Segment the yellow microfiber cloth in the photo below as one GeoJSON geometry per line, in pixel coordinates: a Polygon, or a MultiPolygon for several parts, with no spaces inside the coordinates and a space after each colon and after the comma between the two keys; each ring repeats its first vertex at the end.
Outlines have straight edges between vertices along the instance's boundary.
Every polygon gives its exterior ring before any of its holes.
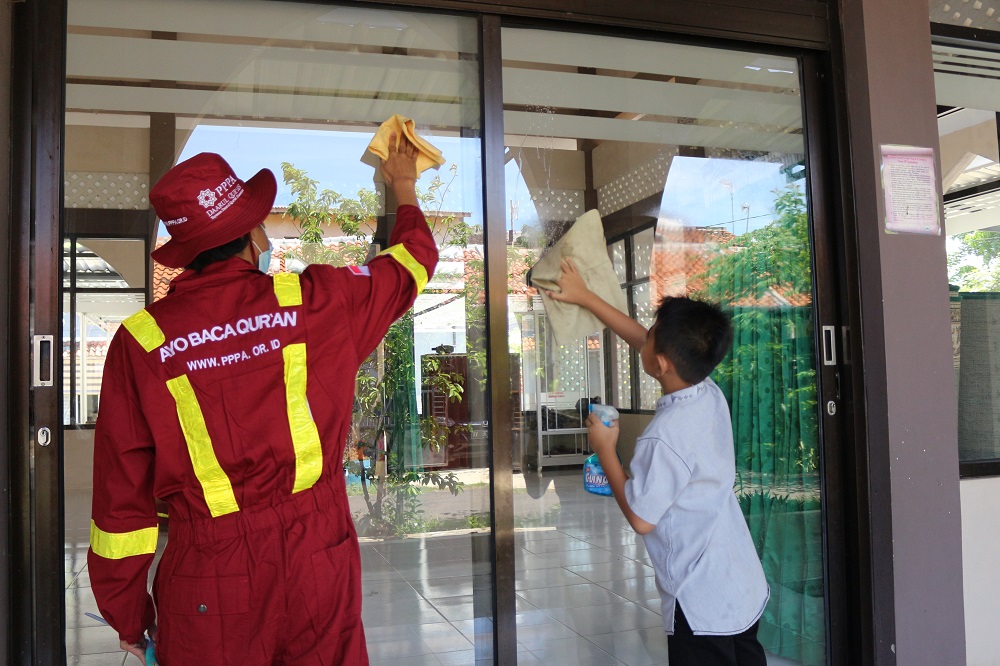
{"type": "MultiPolygon", "coordinates": [[[[380,125],[366,151],[366,157],[369,152],[384,160],[388,158],[388,148],[391,134],[396,133],[397,139],[404,136],[418,149],[416,164],[418,175],[429,168],[440,166],[446,162],[439,150],[416,133],[414,120],[400,115],[396,114],[380,125]]],[[[370,163],[363,158],[363,162],[370,163]]]]}

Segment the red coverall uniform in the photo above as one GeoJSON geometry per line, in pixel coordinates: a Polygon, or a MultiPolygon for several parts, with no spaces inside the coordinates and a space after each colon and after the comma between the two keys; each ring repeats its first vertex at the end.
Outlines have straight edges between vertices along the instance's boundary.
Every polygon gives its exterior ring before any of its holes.
{"type": "Polygon", "coordinates": [[[342,462],[359,366],[380,342],[391,323],[408,310],[432,274],[439,256],[423,215],[416,206],[400,206],[390,248],[359,269],[312,265],[301,274],[264,275],[243,259],[233,258],[176,277],[168,296],[127,320],[112,341],[106,361],[96,433],[94,488],[89,571],[100,612],[125,642],[136,643],[157,617],[159,631],[158,656],[163,666],[284,664],[340,666],[369,663],[361,620],[360,553],[346,494],[342,462]],[[169,539],[149,598],[147,577],[157,543],[156,496],[169,504],[169,539]]]}

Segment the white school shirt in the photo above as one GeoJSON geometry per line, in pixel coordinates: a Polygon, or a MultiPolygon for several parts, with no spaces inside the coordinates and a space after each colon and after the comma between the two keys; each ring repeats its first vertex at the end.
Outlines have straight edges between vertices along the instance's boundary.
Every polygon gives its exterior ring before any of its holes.
{"type": "Polygon", "coordinates": [[[710,378],[698,384],[662,397],[657,402],[655,416],[637,441],[624,492],[631,510],[656,528],[643,537],[660,594],[664,630],[673,634],[675,601],[679,602],[695,635],[733,635],[748,630],[761,616],[769,597],[769,589],[746,522],[734,493],[735,461],[730,413],[722,392],[710,378]]]}

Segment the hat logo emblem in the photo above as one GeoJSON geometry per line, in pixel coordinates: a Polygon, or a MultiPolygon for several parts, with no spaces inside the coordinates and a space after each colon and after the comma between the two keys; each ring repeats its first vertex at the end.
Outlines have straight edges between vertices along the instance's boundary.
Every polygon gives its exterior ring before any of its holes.
{"type": "Polygon", "coordinates": [[[198,196],[198,203],[205,208],[211,208],[216,203],[217,199],[216,193],[209,189],[205,189],[200,192],[198,196]]]}

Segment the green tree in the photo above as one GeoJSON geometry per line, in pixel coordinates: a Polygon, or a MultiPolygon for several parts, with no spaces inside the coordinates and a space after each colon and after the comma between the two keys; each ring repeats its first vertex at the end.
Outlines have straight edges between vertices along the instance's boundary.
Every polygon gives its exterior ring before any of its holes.
{"type": "Polygon", "coordinates": [[[340,266],[361,264],[367,254],[366,225],[373,226],[382,200],[377,191],[363,188],[357,192],[357,198],[348,198],[329,188],[321,188],[318,181],[309,177],[306,172],[287,162],[281,164],[284,183],[290,187],[294,198],[285,214],[296,222],[302,247],[292,255],[306,263],[321,263],[340,266]],[[341,246],[328,247],[323,244],[324,228],[339,227],[345,235],[354,237],[358,242],[341,246]]]}
{"type": "Polygon", "coordinates": [[[797,185],[793,184],[782,190],[775,190],[774,210],[777,215],[776,219],[763,227],[733,237],[711,261],[704,277],[713,285],[715,301],[731,303],[744,299],[758,299],[770,290],[776,288],[796,294],[812,294],[811,264],[808,231],[808,219],[804,194],[797,185]]]}
{"type": "MultiPolygon", "coordinates": [[[[434,487],[458,494],[463,488],[455,474],[407,469],[403,452],[406,445],[439,447],[451,431],[469,427],[463,424],[440,424],[426,417],[418,421],[414,404],[413,315],[412,310],[390,326],[383,341],[362,366],[356,378],[355,407],[345,453],[345,467],[359,478],[368,514],[359,519],[359,528],[366,533],[376,535],[404,534],[421,530],[420,487],[434,487]]],[[[285,213],[296,222],[302,247],[298,252],[288,254],[308,263],[322,263],[340,266],[362,264],[365,260],[381,201],[377,190],[360,189],[356,198],[349,198],[327,188],[290,163],[282,163],[284,182],[291,187],[294,199],[285,213]],[[323,244],[324,230],[335,226],[355,241],[336,245],[323,244]]],[[[446,181],[436,175],[426,190],[417,189],[418,198],[439,241],[464,244],[475,230],[456,215],[442,212],[444,200],[457,174],[457,167],[453,164],[448,171],[451,177],[446,181]]],[[[450,400],[461,400],[464,384],[453,376],[441,376],[429,380],[444,385],[450,400]]]]}
{"type": "Polygon", "coordinates": [[[969,292],[991,292],[1000,291],[1000,239],[1000,235],[995,232],[983,230],[977,230],[955,235],[948,245],[958,244],[955,248],[948,253],[948,263],[949,281],[958,286],[960,291],[969,292]]]}
{"type": "Polygon", "coordinates": [[[720,246],[697,281],[704,286],[695,296],[719,303],[731,313],[735,336],[731,352],[713,373],[735,413],[743,409],[757,413],[754,419],[734,419],[738,453],[738,469],[770,474],[783,483],[793,475],[810,474],[818,469],[815,360],[813,356],[812,279],[806,201],[802,190],[795,184],[774,192],[776,218],[766,226],[735,236],[720,246]],[[755,395],[770,395],[769,404],[744,404],[755,395]]]}

